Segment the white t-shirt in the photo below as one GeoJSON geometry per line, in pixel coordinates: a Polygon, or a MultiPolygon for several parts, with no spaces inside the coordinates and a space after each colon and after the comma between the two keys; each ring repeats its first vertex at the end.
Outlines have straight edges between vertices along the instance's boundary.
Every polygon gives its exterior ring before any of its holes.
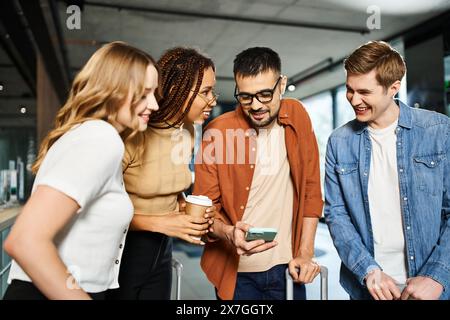
{"type": "MultiPolygon", "coordinates": [[[[36,176],[32,192],[40,185],[49,186],[63,193],[76,201],[80,207],[79,211],[57,236],[55,242],[59,255],[80,287],[87,292],[94,293],[118,287],[118,277],[120,262],[127,230],[133,215],[133,207],[123,184],[122,167],[122,160],[124,153],[124,144],[116,129],[110,124],[101,120],[90,120],[79,125],[66,133],[53,144],[46,155],[36,176]]],[[[26,281],[32,281],[14,260],[9,274],[8,283],[15,279],[26,281]]]]}
{"type": "Polygon", "coordinates": [[[371,162],[368,185],[369,206],[373,232],[374,242],[375,259],[383,269],[383,272],[389,275],[400,285],[404,285],[407,277],[405,250],[405,243],[402,217],[400,201],[399,182],[397,169],[396,134],[397,121],[386,128],[378,129],[368,128],[372,146],[371,162]]]}

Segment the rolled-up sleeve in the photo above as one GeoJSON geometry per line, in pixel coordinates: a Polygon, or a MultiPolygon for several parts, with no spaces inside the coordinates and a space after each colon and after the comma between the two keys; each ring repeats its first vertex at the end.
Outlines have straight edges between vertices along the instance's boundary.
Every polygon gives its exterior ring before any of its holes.
{"type": "Polygon", "coordinates": [[[319,152],[318,147],[317,140],[310,121],[309,116],[308,118],[311,128],[308,135],[307,142],[308,149],[307,154],[306,186],[305,199],[305,210],[304,217],[318,218],[322,217],[323,204],[324,204],[322,197],[320,175],[320,171],[319,152]]]}
{"type": "Polygon", "coordinates": [[[216,208],[216,218],[221,220],[227,224],[231,224],[231,221],[223,211],[221,195],[219,183],[218,170],[215,157],[214,140],[206,138],[207,139],[202,139],[202,143],[195,158],[195,179],[193,189],[193,194],[207,196],[212,200],[214,205],[216,208]]]}

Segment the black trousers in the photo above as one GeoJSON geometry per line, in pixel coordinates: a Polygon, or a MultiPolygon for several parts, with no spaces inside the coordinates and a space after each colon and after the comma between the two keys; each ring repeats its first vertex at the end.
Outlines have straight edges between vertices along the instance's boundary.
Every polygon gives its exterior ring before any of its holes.
{"type": "Polygon", "coordinates": [[[108,290],[106,298],[116,300],[169,300],[171,295],[172,273],[172,268],[171,264],[172,256],[172,239],[164,234],[144,231],[130,231],[127,235],[119,275],[119,284],[120,288],[112,290],[108,290]]]}
{"type": "MultiPolygon", "coordinates": [[[[49,300],[32,282],[23,281],[19,280],[12,280],[11,284],[8,287],[4,295],[3,300],[49,300]]],[[[93,300],[105,300],[105,292],[100,292],[98,293],[88,293],[93,300]]]]}

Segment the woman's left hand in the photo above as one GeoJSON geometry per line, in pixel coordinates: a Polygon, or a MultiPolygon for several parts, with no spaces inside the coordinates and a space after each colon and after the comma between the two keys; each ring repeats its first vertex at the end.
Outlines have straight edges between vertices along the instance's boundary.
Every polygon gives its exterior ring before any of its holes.
{"type": "Polygon", "coordinates": [[[208,222],[210,225],[209,231],[212,232],[213,232],[212,225],[214,223],[214,219],[216,215],[216,208],[214,205],[205,210],[207,211],[206,212],[204,216],[207,220],[208,218],[208,222]]]}
{"type": "MultiPolygon", "coordinates": [[[[207,220],[208,218],[208,222],[210,225],[209,231],[212,232],[213,232],[212,225],[214,223],[214,219],[216,215],[216,208],[214,205],[208,208],[207,208],[204,216],[207,220]]],[[[179,202],[179,212],[185,214],[186,204],[185,200],[181,202],[179,202]]]]}

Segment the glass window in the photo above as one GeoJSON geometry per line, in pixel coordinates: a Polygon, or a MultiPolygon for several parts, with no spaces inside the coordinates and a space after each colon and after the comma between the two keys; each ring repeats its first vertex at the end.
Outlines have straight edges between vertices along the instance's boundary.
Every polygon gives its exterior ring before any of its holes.
{"type": "Polygon", "coordinates": [[[330,90],[301,100],[302,101],[311,119],[312,123],[318,143],[320,159],[321,182],[323,184],[325,169],[324,162],[325,164],[326,145],[329,137],[333,130],[333,115],[332,96],[330,90]]]}
{"type": "Polygon", "coordinates": [[[345,124],[349,121],[354,119],[355,118],[355,114],[352,107],[351,106],[346,97],[346,89],[345,85],[341,85],[343,86],[338,87],[336,91],[336,127],[339,127],[345,124]]]}
{"type": "Polygon", "coordinates": [[[450,116],[450,55],[444,58],[445,72],[445,84],[446,96],[447,110],[447,115],[450,116]]]}

